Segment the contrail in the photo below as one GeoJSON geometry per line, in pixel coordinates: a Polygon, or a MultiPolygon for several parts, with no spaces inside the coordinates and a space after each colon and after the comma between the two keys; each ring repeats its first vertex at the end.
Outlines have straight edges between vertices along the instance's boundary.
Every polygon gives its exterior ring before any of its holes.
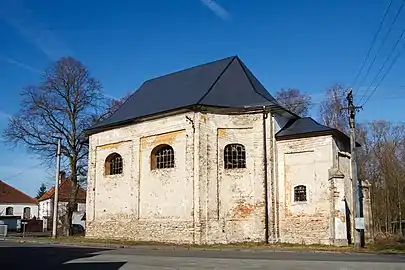
{"type": "Polygon", "coordinates": [[[4,60],[11,64],[13,64],[30,71],[35,73],[42,74],[43,74],[43,72],[37,69],[26,64],[11,58],[7,58],[4,60]]]}
{"type": "Polygon", "coordinates": [[[57,37],[55,32],[38,19],[36,17],[32,10],[25,7],[23,1],[15,0],[4,0],[0,6],[0,20],[4,21],[17,31],[21,35],[31,43],[39,50],[45,54],[49,59],[55,60],[63,56],[71,56],[72,52],[64,42],[58,37],[57,37]]]}
{"type": "Polygon", "coordinates": [[[230,19],[230,14],[222,7],[219,4],[212,0],[199,0],[207,7],[216,15],[225,21],[230,19]]]}

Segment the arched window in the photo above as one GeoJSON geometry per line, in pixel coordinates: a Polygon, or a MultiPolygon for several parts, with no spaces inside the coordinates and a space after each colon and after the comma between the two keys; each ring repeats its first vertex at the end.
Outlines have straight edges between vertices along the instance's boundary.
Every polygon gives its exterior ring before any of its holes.
{"type": "Polygon", "coordinates": [[[31,217],[31,211],[30,207],[25,207],[23,210],[23,218],[26,219],[30,219],[31,217]]]}
{"type": "Polygon", "coordinates": [[[225,146],[224,151],[224,168],[227,169],[235,169],[246,168],[246,155],[245,148],[243,145],[239,144],[229,144],[225,146]]]}
{"type": "Polygon", "coordinates": [[[7,207],[6,210],[6,215],[13,215],[13,207],[7,207]]]}
{"type": "Polygon", "coordinates": [[[294,187],[294,201],[297,202],[303,202],[307,201],[306,186],[302,185],[297,185],[299,186],[294,187]]]}
{"type": "Polygon", "coordinates": [[[123,172],[123,161],[122,156],[116,153],[112,153],[106,158],[105,165],[105,175],[113,175],[122,174],[123,172]]]}
{"type": "Polygon", "coordinates": [[[165,145],[160,145],[154,148],[151,153],[151,170],[158,169],[174,168],[175,163],[174,160],[174,152],[173,148],[169,145],[163,144],[165,145]]]}

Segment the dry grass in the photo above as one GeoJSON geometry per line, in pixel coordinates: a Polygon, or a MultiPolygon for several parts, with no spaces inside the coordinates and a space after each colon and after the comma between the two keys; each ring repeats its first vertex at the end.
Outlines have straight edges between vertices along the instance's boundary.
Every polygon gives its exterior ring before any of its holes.
{"type": "Polygon", "coordinates": [[[51,243],[94,246],[103,247],[127,247],[146,246],[155,249],[186,249],[209,250],[222,250],[231,249],[235,250],[248,249],[267,249],[278,250],[301,251],[306,251],[343,252],[367,252],[390,253],[405,253],[405,241],[403,238],[379,239],[373,244],[368,244],[364,249],[356,250],[351,246],[343,246],[317,245],[311,245],[289,244],[285,243],[275,244],[253,243],[222,244],[206,245],[194,245],[178,244],[155,242],[145,242],[125,240],[101,239],[93,239],[73,236],[75,237],[58,237],[56,240],[48,237],[27,237],[21,240],[29,242],[32,241],[46,243],[51,243]]]}
{"type": "Polygon", "coordinates": [[[379,237],[375,239],[374,244],[369,247],[370,250],[373,251],[392,252],[396,252],[405,253],[405,238],[402,236],[382,236],[384,237],[379,237]]]}

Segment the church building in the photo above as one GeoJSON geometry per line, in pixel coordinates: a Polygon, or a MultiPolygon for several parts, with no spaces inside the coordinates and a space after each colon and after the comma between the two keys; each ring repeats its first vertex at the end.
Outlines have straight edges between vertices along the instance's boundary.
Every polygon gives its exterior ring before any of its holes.
{"type": "Polygon", "coordinates": [[[113,115],[88,130],[89,140],[89,164],[86,209],[86,237],[102,239],[127,239],[135,241],[147,241],[200,244],[248,242],[282,242],[306,244],[314,243],[344,245],[351,242],[353,228],[350,215],[351,203],[350,145],[348,137],[340,131],[321,125],[311,118],[301,118],[282,107],[238,57],[234,56],[197,66],[145,81],[113,115]]]}

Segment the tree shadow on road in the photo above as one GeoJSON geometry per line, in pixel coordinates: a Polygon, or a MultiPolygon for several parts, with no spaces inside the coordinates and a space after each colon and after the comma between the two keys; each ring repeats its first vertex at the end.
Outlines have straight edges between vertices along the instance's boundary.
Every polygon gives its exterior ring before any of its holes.
{"type": "Polygon", "coordinates": [[[90,258],[96,256],[103,251],[108,251],[108,249],[71,247],[47,246],[25,246],[10,246],[0,247],[0,269],[13,269],[48,270],[55,269],[68,270],[72,269],[79,270],[90,269],[99,270],[117,270],[127,262],[96,262],[92,261],[86,262],[77,262],[73,260],[90,258]]]}

